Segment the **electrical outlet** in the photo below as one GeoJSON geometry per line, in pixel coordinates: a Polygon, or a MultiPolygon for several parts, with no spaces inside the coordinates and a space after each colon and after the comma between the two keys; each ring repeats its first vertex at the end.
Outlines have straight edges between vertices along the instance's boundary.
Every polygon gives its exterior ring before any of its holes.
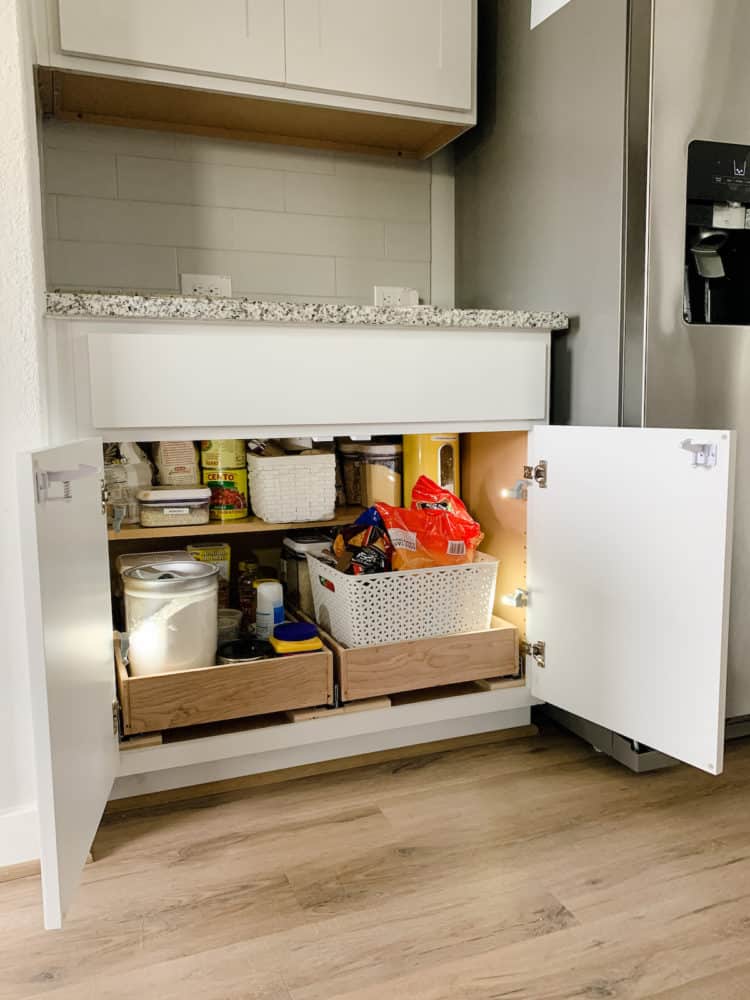
{"type": "Polygon", "coordinates": [[[181,273],[181,292],[185,295],[220,297],[231,297],[232,293],[231,282],[231,277],[227,275],[213,275],[181,273]]]}
{"type": "Polygon", "coordinates": [[[374,286],[374,305],[379,306],[404,307],[413,307],[419,305],[419,294],[417,289],[398,286],[374,286]]]}

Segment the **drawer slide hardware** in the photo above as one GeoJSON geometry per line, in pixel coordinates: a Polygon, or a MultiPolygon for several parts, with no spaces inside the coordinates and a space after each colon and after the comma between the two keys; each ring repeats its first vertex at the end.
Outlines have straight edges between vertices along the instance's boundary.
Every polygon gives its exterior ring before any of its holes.
{"type": "Polygon", "coordinates": [[[116,738],[120,738],[120,705],[118,699],[114,698],[112,702],[112,712],[113,734],[116,738]]]}
{"type": "Polygon", "coordinates": [[[691,453],[693,468],[711,468],[716,466],[718,458],[718,445],[715,443],[698,443],[689,438],[681,442],[681,448],[691,453]]]}
{"type": "Polygon", "coordinates": [[[535,661],[538,667],[545,668],[545,651],[546,645],[544,641],[538,641],[533,643],[525,642],[521,644],[521,651],[524,656],[531,656],[535,661]]]}

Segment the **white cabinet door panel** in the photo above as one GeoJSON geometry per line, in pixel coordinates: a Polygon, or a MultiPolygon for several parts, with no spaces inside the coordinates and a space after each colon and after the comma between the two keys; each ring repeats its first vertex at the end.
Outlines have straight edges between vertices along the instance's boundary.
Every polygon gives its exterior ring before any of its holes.
{"type": "Polygon", "coordinates": [[[275,82],[284,81],[284,0],[99,0],[59,0],[61,47],[64,52],[101,58],[188,70],[199,73],[275,82]]]}
{"type": "Polygon", "coordinates": [[[474,5],[473,0],[368,0],[286,0],[286,80],[290,85],[438,107],[467,110],[472,108],[474,5]]]}
{"type": "Polygon", "coordinates": [[[529,462],[548,461],[548,487],[530,487],[528,501],[528,638],[545,642],[545,666],[527,656],[532,692],[538,698],[713,774],[723,767],[726,657],[735,437],[728,431],[535,426],[529,436],[529,462]],[[687,441],[716,444],[716,464],[712,467],[693,467],[693,453],[684,446],[687,441]]]}
{"type": "Polygon", "coordinates": [[[59,928],[77,886],[118,768],[118,741],[113,729],[114,668],[106,523],[102,507],[102,442],[94,438],[20,456],[20,468],[24,586],[30,662],[30,681],[34,727],[45,927],[59,928]],[[44,475],[50,475],[46,490],[44,475]]]}

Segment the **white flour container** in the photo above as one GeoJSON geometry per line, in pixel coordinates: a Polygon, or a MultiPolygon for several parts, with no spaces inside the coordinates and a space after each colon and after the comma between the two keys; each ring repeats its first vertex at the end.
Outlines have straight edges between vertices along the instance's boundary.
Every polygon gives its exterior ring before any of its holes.
{"type": "Polygon", "coordinates": [[[216,664],[218,587],[218,568],[212,564],[186,560],[138,566],[127,570],[123,575],[127,632],[129,636],[129,672],[134,676],[196,669],[216,664]]]}

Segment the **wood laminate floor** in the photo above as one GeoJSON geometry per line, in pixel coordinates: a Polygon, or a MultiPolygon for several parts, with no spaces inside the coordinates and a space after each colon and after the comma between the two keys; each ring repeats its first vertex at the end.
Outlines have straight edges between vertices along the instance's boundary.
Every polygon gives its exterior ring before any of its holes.
{"type": "Polygon", "coordinates": [[[684,767],[637,777],[570,736],[551,730],[540,737],[463,749],[107,817],[96,840],[96,863],[87,867],[83,887],[63,932],[42,932],[37,877],[0,883],[0,998],[67,1000],[245,1000],[554,1000],[565,998],[656,998],[660,1000],[745,1000],[750,994],[750,741],[729,744],[725,774],[717,780],[684,767]]]}

